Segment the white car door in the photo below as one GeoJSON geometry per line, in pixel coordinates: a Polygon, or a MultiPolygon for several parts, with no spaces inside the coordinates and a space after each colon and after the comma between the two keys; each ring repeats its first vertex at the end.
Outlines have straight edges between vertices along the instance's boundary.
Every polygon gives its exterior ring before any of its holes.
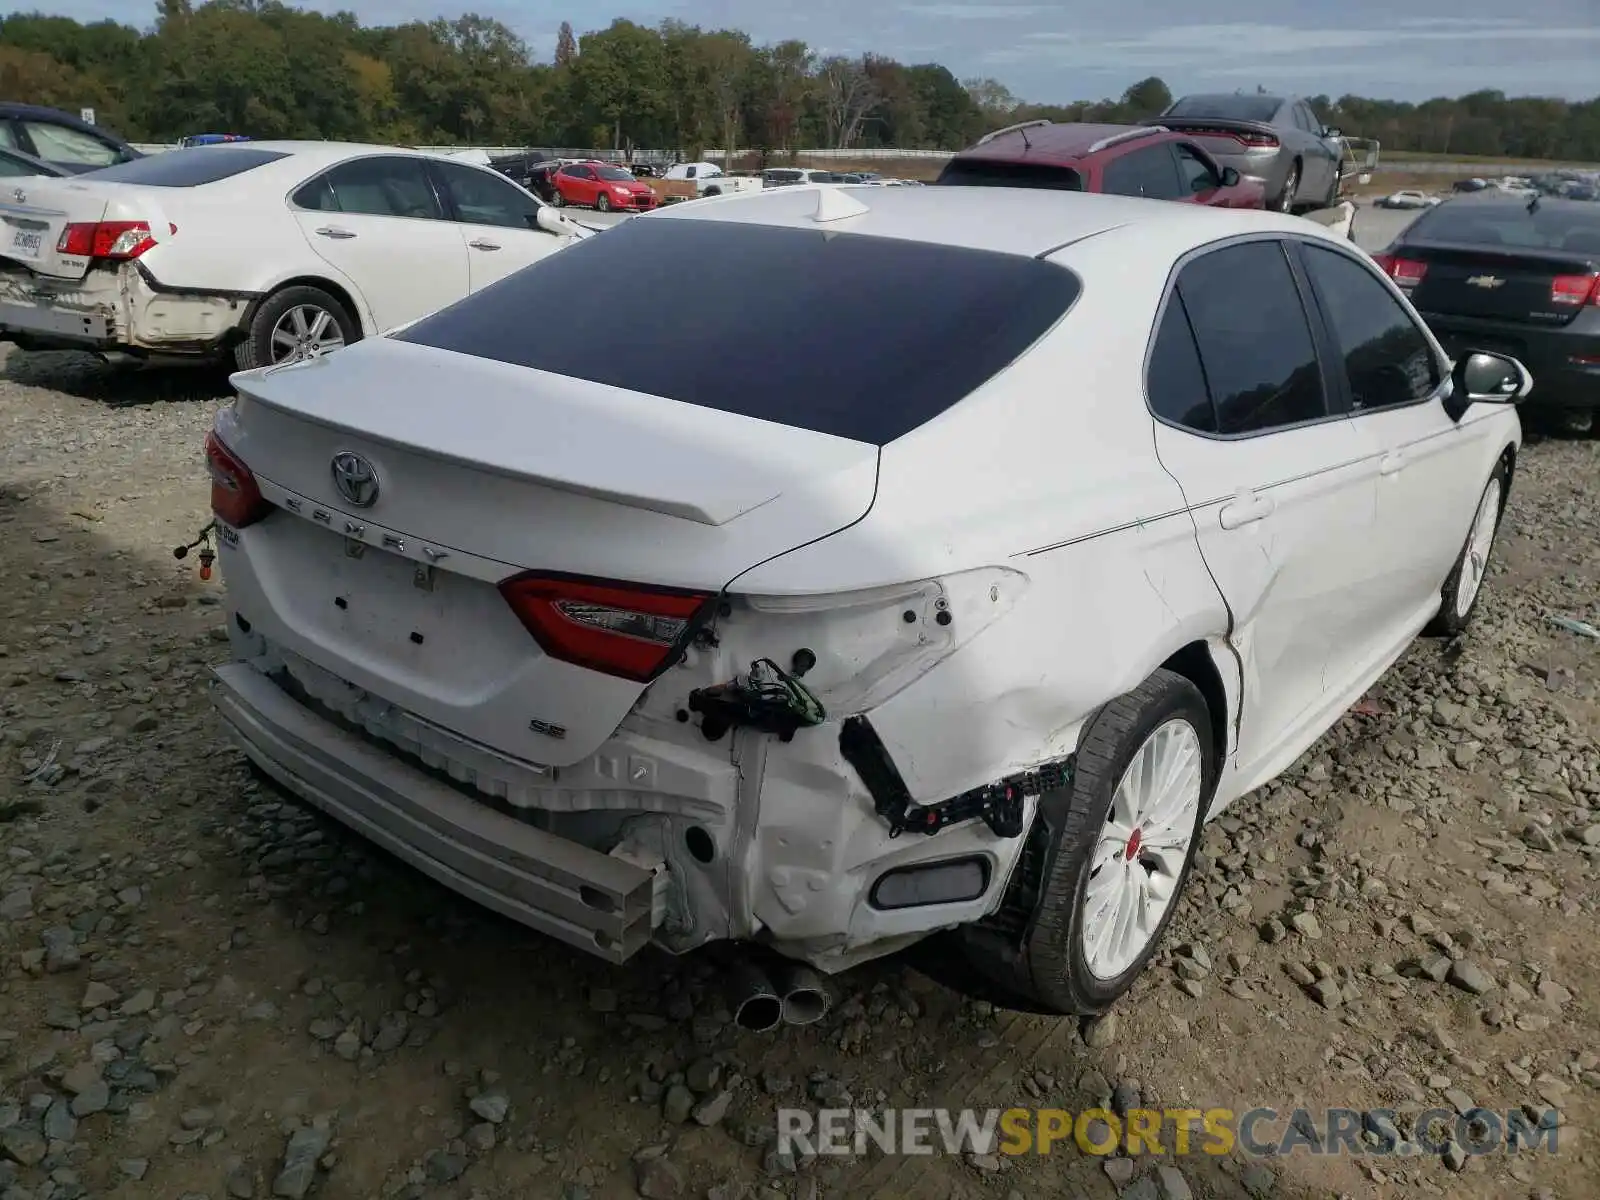
{"type": "Polygon", "coordinates": [[[456,225],[448,220],[420,156],[375,155],[344,161],[301,186],[291,197],[291,208],[311,249],[355,284],[372,315],[377,334],[414,320],[465,296],[469,290],[468,254],[456,225]]]}
{"type": "Polygon", "coordinates": [[[491,171],[448,162],[431,163],[431,169],[436,172],[468,256],[469,286],[474,292],[564,247],[573,239],[548,232],[537,225],[539,202],[530,194],[491,171]]]}
{"type": "Polygon", "coordinates": [[[1359,672],[1370,618],[1365,562],[1374,527],[1376,460],[1366,438],[1331,403],[1311,324],[1282,242],[1257,238],[1207,250],[1183,263],[1167,300],[1152,348],[1147,384],[1158,456],[1183,489],[1204,559],[1229,608],[1243,679],[1237,756],[1238,786],[1247,790],[1282,769],[1314,738],[1326,710],[1336,705],[1359,672]]]}
{"type": "Polygon", "coordinates": [[[1443,398],[1448,389],[1448,371],[1421,327],[1370,264],[1337,248],[1307,242],[1301,245],[1301,258],[1341,364],[1338,382],[1348,388],[1352,423],[1379,457],[1377,520],[1370,552],[1386,565],[1378,583],[1386,592],[1380,611],[1391,621],[1390,638],[1397,645],[1409,640],[1432,614],[1436,597],[1467,536],[1496,448],[1485,444],[1499,424],[1479,420],[1456,423],[1445,410],[1443,398]]]}

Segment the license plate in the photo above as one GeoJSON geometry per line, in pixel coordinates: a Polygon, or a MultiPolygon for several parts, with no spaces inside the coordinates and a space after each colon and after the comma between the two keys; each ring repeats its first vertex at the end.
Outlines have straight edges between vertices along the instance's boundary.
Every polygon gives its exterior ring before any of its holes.
{"type": "Polygon", "coordinates": [[[10,257],[32,260],[38,259],[42,254],[45,228],[12,227],[9,251],[10,257]]]}

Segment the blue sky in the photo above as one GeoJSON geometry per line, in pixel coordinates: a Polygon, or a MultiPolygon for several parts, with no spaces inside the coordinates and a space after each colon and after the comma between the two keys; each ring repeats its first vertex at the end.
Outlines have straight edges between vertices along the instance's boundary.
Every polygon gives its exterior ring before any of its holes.
{"type": "MultiPolygon", "coordinates": [[[[994,76],[1022,98],[1049,102],[1114,96],[1140,77],[1159,74],[1175,92],[1264,87],[1308,95],[1348,93],[1411,100],[1483,89],[1587,99],[1600,93],[1600,0],[1404,0],[1145,0],[1128,6],[1073,0],[1034,4],[993,0],[804,0],[796,5],[767,0],[380,0],[303,4],[327,11],[353,9],[368,24],[477,11],[504,21],[548,59],[562,19],[581,34],[623,16],[649,25],[669,17],[704,26],[745,29],[760,43],[799,37],[824,52],[853,54],[869,49],[907,62],[940,61],[961,77],[994,76]]],[[[87,20],[109,17],[142,27],[152,23],[155,5],[146,0],[40,0],[41,9],[87,20]]]]}

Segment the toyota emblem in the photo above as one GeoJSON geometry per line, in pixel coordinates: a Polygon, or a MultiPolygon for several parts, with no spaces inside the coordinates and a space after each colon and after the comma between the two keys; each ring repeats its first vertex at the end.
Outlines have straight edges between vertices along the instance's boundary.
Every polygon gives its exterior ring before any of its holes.
{"type": "Polygon", "coordinates": [[[349,452],[342,452],[332,457],[331,470],[336,490],[343,499],[355,507],[363,508],[370,507],[378,497],[380,487],[378,475],[370,462],[360,455],[349,452]]]}
{"type": "Polygon", "coordinates": [[[27,199],[27,193],[20,187],[14,189],[13,193],[14,201],[20,204],[25,203],[27,199]]]}

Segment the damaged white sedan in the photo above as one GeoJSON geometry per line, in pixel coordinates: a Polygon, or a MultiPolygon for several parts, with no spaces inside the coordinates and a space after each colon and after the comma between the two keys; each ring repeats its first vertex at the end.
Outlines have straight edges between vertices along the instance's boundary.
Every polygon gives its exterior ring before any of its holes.
{"type": "Polygon", "coordinates": [[[255,142],[166,151],[66,179],[17,180],[0,192],[0,338],[26,349],[82,348],[119,362],[225,356],[244,369],[317,356],[409,322],[483,288],[587,234],[496,171],[426,153],[389,147],[307,142],[255,142]]]}
{"type": "MultiPolygon", "coordinates": [[[[1012,1002],[1054,1012],[1098,1012],[1121,994],[1152,955],[1188,874],[1201,824],[1300,756],[1424,629],[1458,632],[1474,611],[1521,435],[1514,403],[1531,383],[1514,360],[1470,354],[1453,368],[1396,287],[1351,243],[1298,218],[1036,190],[785,188],[685,206],[617,227],[406,328],[330,358],[242,374],[206,445],[236,661],[217,670],[212,693],[227,725],[259,770],[438,880],[535,929],[618,963],[652,943],[675,953],[730,939],[830,973],[940,933],[1012,1002]],[[688,307],[659,302],[710,262],[721,283],[688,307]]],[[[748,971],[748,1026],[816,1013],[748,971]]]]}

